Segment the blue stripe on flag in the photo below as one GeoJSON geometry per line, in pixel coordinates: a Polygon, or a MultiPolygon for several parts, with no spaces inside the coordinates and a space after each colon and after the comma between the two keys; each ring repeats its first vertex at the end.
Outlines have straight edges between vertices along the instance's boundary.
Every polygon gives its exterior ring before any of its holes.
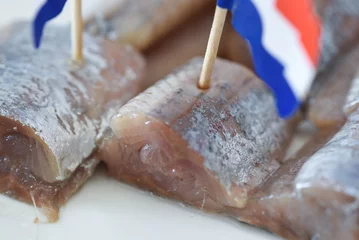
{"type": "Polygon", "coordinates": [[[41,39],[43,34],[43,30],[47,22],[56,17],[61,13],[65,5],[66,1],[67,0],[47,0],[45,4],[41,7],[35,18],[33,22],[33,34],[34,44],[36,48],[39,48],[41,43],[41,39]]]}
{"type": "Polygon", "coordinates": [[[264,80],[274,93],[276,100],[277,108],[280,116],[285,118],[293,115],[300,106],[300,104],[287,82],[284,76],[284,66],[280,63],[266,51],[262,44],[262,38],[263,34],[262,23],[260,16],[252,1],[248,0],[218,0],[217,6],[231,10],[233,17],[232,23],[236,31],[249,42],[251,49],[254,63],[256,71],[259,77],[264,80]]]}

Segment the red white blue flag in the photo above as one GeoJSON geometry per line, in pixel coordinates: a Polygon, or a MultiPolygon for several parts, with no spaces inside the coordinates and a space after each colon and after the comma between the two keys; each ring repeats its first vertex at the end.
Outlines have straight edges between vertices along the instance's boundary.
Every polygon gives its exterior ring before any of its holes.
{"type": "Polygon", "coordinates": [[[272,90],[276,98],[278,111],[281,117],[289,117],[295,112],[307,96],[315,76],[320,54],[320,24],[319,20],[315,14],[312,4],[312,0],[218,0],[217,5],[222,8],[230,10],[233,15],[233,25],[237,32],[249,42],[252,52],[255,69],[258,75],[272,90]]]}
{"type": "Polygon", "coordinates": [[[36,48],[39,48],[44,28],[47,22],[56,17],[61,13],[65,5],[67,0],[47,0],[38,12],[33,22],[33,36],[34,44],[36,48]]]}

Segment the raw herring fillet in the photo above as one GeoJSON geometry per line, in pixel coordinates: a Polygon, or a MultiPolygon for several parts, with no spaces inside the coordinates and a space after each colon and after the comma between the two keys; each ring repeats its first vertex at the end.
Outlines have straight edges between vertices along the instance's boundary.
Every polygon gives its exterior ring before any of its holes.
{"type": "Polygon", "coordinates": [[[356,0],[315,0],[316,11],[320,17],[322,24],[321,57],[320,70],[311,92],[309,103],[308,116],[311,121],[320,129],[328,129],[333,127],[340,126],[345,123],[346,119],[345,115],[342,110],[342,106],[345,101],[346,94],[356,70],[356,65],[359,55],[359,2],[356,0]]]}
{"type": "Polygon", "coordinates": [[[99,34],[117,42],[129,44],[140,50],[146,49],[169,32],[205,7],[215,3],[215,0],[116,0],[96,7],[95,14],[87,20],[87,30],[94,34],[99,34]]]}
{"type": "Polygon", "coordinates": [[[320,69],[325,71],[332,61],[337,57],[345,54],[351,51],[353,44],[357,43],[359,39],[359,1],[355,0],[315,0],[314,2],[316,10],[322,22],[321,58],[320,69]]]}
{"type": "Polygon", "coordinates": [[[244,208],[227,208],[226,213],[230,216],[243,222],[263,228],[267,229],[276,234],[286,239],[312,239],[309,231],[311,227],[314,229],[318,223],[310,220],[310,218],[317,220],[318,214],[302,204],[302,200],[299,193],[293,186],[296,175],[306,161],[316,152],[328,142],[338,129],[336,128],[325,131],[321,131],[315,134],[302,149],[301,149],[291,158],[286,161],[251,197],[244,208]]]}
{"type": "MultiPolygon", "coordinates": [[[[204,56],[205,50],[213,20],[214,14],[215,1],[211,0],[210,1],[166,0],[154,0],[146,1],[138,0],[130,1],[127,0],[108,5],[107,10],[97,11],[97,17],[89,21],[87,28],[89,32],[106,36],[111,39],[130,44],[138,48],[145,56],[148,64],[143,89],[147,88],[170,73],[175,68],[181,66],[194,57],[199,56],[204,56]],[[140,47],[138,41],[143,41],[140,47]],[[145,40],[140,36],[146,35],[145,40]],[[136,22],[129,24],[130,20],[136,22]],[[116,34],[116,39],[111,38],[116,34]],[[189,7],[192,11],[186,11],[189,7]],[[151,30],[143,30],[151,27],[151,30]]],[[[228,16],[222,36],[220,48],[218,54],[220,57],[252,67],[252,60],[249,49],[246,42],[234,30],[232,26],[230,16],[228,16]]]]}
{"type": "MultiPolygon", "coordinates": [[[[158,40],[150,47],[143,52],[147,61],[147,67],[146,78],[144,83],[146,88],[153,85],[157,81],[163,78],[169,74],[176,68],[183,65],[193,58],[199,56],[204,56],[214,15],[214,8],[211,6],[202,10],[201,13],[193,17],[180,26],[174,29],[166,36],[158,40]]],[[[252,58],[248,47],[246,41],[241,38],[239,34],[236,33],[232,26],[230,17],[228,17],[222,34],[221,43],[218,52],[218,56],[225,59],[236,62],[251,68],[252,66],[252,58]]]]}
{"type": "MultiPolygon", "coordinates": [[[[229,209],[228,214],[245,222],[266,228],[283,237],[290,239],[297,239],[334,240],[338,239],[353,240],[359,239],[359,164],[358,160],[359,154],[359,111],[358,107],[359,97],[359,78],[355,77],[350,89],[344,109],[348,119],[342,128],[337,124],[320,131],[293,157],[277,170],[252,198],[244,209],[229,209]]],[[[341,98],[339,103],[335,103],[333,110],[343,109],[343,102],[341,98]]]]}
{"type": "Polygon", "coordinates": [[[285,163],[258,192],[248,203],[245,209],[230,209],[228,213],[242,221],[258,226],[266,228],[279,235],[288,239],[296,239],[335,240],[339,239],[352,240],[359,239],[359,164],[358,160],[359,154],[359,130],[358,126],[359,120],[358,109],[356,112],[351,114],[346,124],[331,140],[330,137],[333,133],[334,128],[326,136],[324,131],[319,133],[302,151],[300,155],[285,163]],[[320,149],[312,155],[314,150],[320,149]]]}
{"type": "Polygon", "coordinates": [[[314,125],[320,129],[336,128],[343,125],[346,120],[346,116],[343,110],[343,106],[346,100],[347,94],[350,88],[353,79],[358,70],[359,54],[359,45],[357,45],[352,51],[342,56],[338,56],[334,62],[324,71],[318,74],[314,85],[311,92],[311,95],[308,102],[308,117],[314,125]]]}
{"type": "Polygon", "coordinates": [[[69,29],[65,28],[54,27],[47,29],[41,49],[36,51],[33,46],[30,32],[31,28],[29,24],[15,24],[7,29],[1,40],[0,51],[0,164],[0,192],[29,203],[35,202],[37,206],[41,207],[47,212],[50,222],[58,219],[58,209],[66,200],[91,174],[98,162],[97,158],[93,156],[104,129],[109,123],[110,116],[117,112],[118,108],[139,92],[139,84],[144,66],[144,61],[141,56],[130,48],[121,46],[105,40],[97,39],[84,35],[84,64],[71,64],[69,29]]]}
{"type": "Polygon", "coordinates": [[[244,207],[250,195],[280,166],[280,161],[297,123],[296,119],[285,121],[278,118],[271,93],[253,73],[240,65],[217,59],[213,75],[212,86],[208,92],[197,89],[197,83],[202,65],[202,58],[197,58],[133,99],[121,109],[118,115],[113,118],[101,149],[102,158],[108,166],[109,174],[119,180],[125,181],[153,191],[161,195],[177,199],[209,211],[224,211],[227,206],[244,207]]]}

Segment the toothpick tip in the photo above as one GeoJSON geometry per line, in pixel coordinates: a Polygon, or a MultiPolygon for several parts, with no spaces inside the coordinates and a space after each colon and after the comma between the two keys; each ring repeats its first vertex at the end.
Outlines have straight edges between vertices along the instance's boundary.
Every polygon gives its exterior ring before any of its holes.
{"type": "Polygon", "coordinates": [[[228,10],[217,6],[209,39],[204,60],[203,66],[200,78],[198,84],[199,88],[204,89],[210,88],[211,77],[213,70],[218,51],[219,46],[224,26],[227,13],[228,10]]]}

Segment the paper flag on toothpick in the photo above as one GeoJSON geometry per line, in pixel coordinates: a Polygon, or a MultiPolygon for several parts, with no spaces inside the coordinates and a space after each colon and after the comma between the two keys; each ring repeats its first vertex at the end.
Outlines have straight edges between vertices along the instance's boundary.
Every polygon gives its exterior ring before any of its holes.
{"type": "Polygon", "coordinates": [[[42,37],[44,28],[47,22],[58,16],[62,11],[67,1],[68,0],[47,0],[43,6],[41,7],[36,16],[33,22],[33,38],[35,47],[38,48],[40,47],[42,37]]]}

